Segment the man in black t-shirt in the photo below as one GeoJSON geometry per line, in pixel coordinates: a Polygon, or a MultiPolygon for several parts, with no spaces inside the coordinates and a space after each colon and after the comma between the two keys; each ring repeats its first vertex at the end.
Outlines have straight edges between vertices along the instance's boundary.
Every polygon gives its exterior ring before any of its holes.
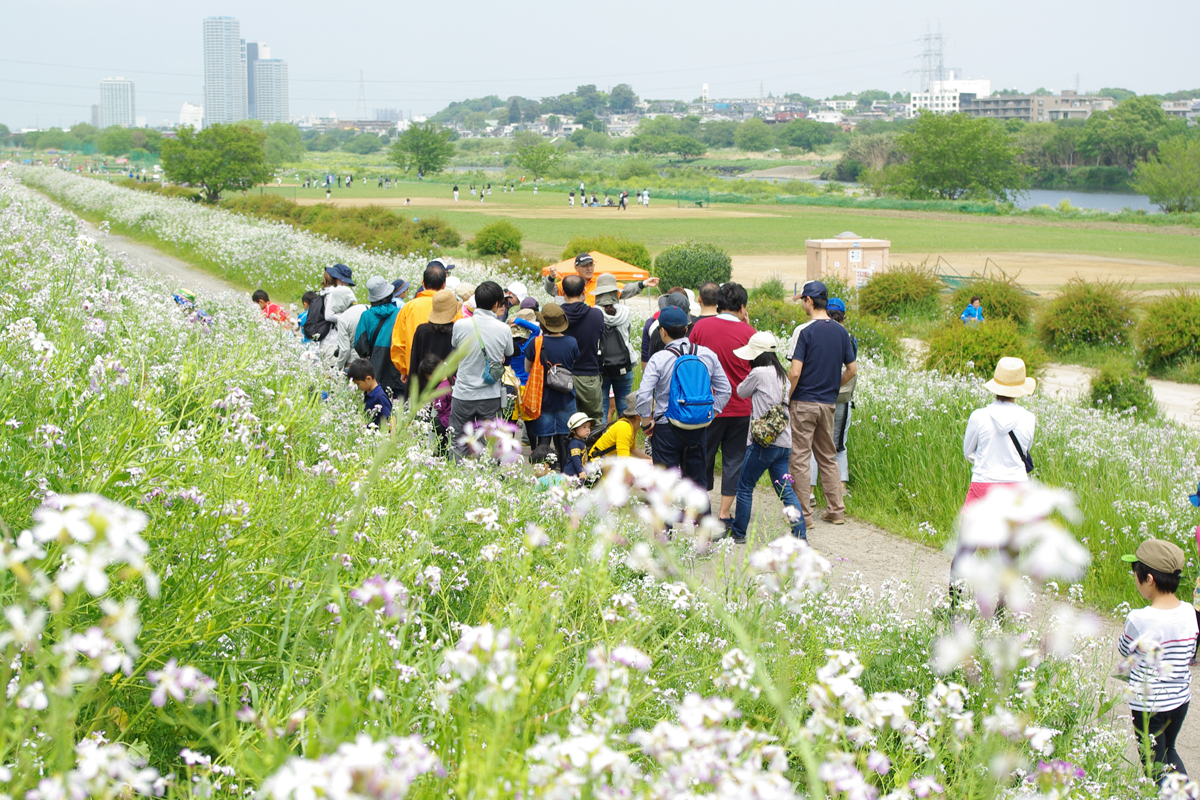
{"type": "MultiPolygon", "coordinates": [[[[827,507],[822,519],[836,525],[844,524],[845,511],[833,437],[835,404],[841,386],[858,373],[854,347],[847,330],[830,318],[827,312],[828,292],[821,281],[810,281],[802,288],[801,301],[811,321],[800,333],[792,358],[789,376],[791,388],[789,411],[792,436],[790,471],[796,486],[805,487],[809,485],[810,458],[815,454],[827,507]]],[[[812,525],[812,502],[801,490],[799,494],[806,525],[812,525]]]]}

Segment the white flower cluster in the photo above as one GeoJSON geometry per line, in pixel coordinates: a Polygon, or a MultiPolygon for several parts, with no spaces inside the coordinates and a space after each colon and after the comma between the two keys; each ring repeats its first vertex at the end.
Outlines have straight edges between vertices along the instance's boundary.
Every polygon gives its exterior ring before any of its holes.
{"type": "Polygon", "coordinates": [[[335,752],[316,759],[292,758],[262,785],[261,794],[274,800],[312,800],[317,797],[332,800],[403,800],[414,782],[423,775],[432,774],[444,776],[445,772],[439,760],[417,735],[375,741],[368,734],[359,734],[355,741],[342,743],[335,752]]]}
{"type": "Polygon", "coordinates": [[[788,535],[773,540],[763,549],[752,554],[750,558],[751,565],[761,573],[759,579],[768,595],[777,598],[780,603],[792,610],[802,610],[804,599],[808,594],[821,588],[824,576],[830,572],[831,564],[804,540],[788,535]]]}
{"type": "Polygon", "coordinates": [[[450,699],[459,689],[479,678],[483,685],[473,696],[474,702],[493,711],[500,711],[510,708],[515,701],[518,687],[516,654],[513,648],[521,646],[508,628],[497,630],[489,622],[477,627],[465,625],[461,627],[459,640],[455,648],[444,653],[438,674],[452,677],[448,680],[439,680],[436,687],[435,704],[442,713],[448,712],[450,699]]]}
{"type": "Polygon", "coordinates": [[[67,800],[77,798],[127,798],[137,795],[152,797],[162,796],[166,789],[166,782],[155,769],[146,766],[146,759],[133,755],[121,744],[108,742],[97,735],[83,740],[76,745],[76,766],[65,773],[49,776],[40,780],[36,788],[26,793],[26,800],[67,800]]]}

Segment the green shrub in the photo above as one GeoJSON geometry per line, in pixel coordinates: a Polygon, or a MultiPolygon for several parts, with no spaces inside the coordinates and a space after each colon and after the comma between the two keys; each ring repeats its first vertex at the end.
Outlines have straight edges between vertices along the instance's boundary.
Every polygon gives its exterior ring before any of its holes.
{"type": "Polygon", "coordinates": [[[768,298],[760,299],[756,297],[748,305],[749,322],[757,330],[773,332],[777,337],[789,337],[796,326],[808,320],[807,316],[802,306],[796,303],[790,303],[782,300],[768,298]]]}
{"type": "Polygon", "coordinates": [[[1152,390],[1144,374],[1136,372],[1128,362],[1120,359],[1111,359],[1103,364],[1091,380],[1090,389],[1090,403],[1092,407],[1118,412],[1133,411],[1134,416],[1145,419],[1157,416],[1157,407],[1152,390]]]}
{"type": "MultiPolygon", "coordinates": [[[[888,365],[897,366],[904,364],[904,351],[898,334],[894,328],[884,320],[861,314],[848,314],[845,327],[857,339],[859,356],[882,361],[888,365]]],[[[750,322],[757,330],[771,332],[786,342],[798,325],[809,320],[801,304],[769,299],[754,299],[748,307],[750,322]]],[[[784,361],[791,357],[787,354],[784,361]]]]}
{"type": "Polygon", "coordinates": [[[507,220],[501,220],[485,226],[478,231],[470,246],[475,253],[485,256],[492,255],[508,257],[521,253],[522,234],[516,226],[507,220]]]}
{"type": "Polygon", "coordinates": [[[1032,297],[1011,277],[1005,275],[999,278],[989,277],[961,285],[952,293],[950,303],[952,312],[957,318],[976,295],[980,297],[984,319],[1008,319],[1023,327],[1028,326],[1032,320],[1033,304],[1032,297]]]}
{"type": "Polygon", "coordinates": [[[1135,321],[1132,312],[1132,298],[1125,284],[1117,281],[1087,281],[1077,277],[1071,279],[1056,297],[1039,312],[1035,328],[1038,338],[1048,348],[1062,352],[1090,346],[1121,348],[1129,343],[1135,321]]]}
{"type": "Polygon", "coordinates": [[[1009,356],[1023,359],[1030,374],[1037,372],[1046,362],[1045,352],[1027,343],[1015,322],[1003,319],[988,320],[977,325],[967,326],[955,319],[937,329],[930,338],[925,368],[947,373],[991,378],[999,358],[1009,356]]]}
{"type": "Polygon", "coordinates": [[[750,300],[753,302],[760,301],[784,301],[787,296],[787,289],[779,275],[774,275],[769,278],[756,285],[749,293],[750,300]]]}
{"type": "Polygon", "coordinates": [[[1200,350],[1200,294],[1179,289],[1168,295],[1156,298],[1148,304],[1138,330],[1138,338],[1142,356],[1151,372],[1157,373],[1195,359],[1200,350]]]}
{"type": "Polygon", "coordinates": [[[669,247],[661,252],[654,260],[654,271],[666,287],[677,286],[694,289],[702,283],[709,281],[724,283],[730,280],[732,272],[731,258],[724,250],[713,244],[694,241],[690,241],[669,247]]]}
{"type": "Polygon", "coordinates": [[[648,271],[652,268],[652,260],[649,252],[643,243],[620,236],[601,235],[599,236],[575,236],[568,242],[560,257],[562,259],[574,258],[579,253],[597,251],[648,271]]]}
{"type": "Polygon", "coordinates": [[[920,318],[932,319],[940,316],[942,283],[933,272],[923,265],[905,265],[876,275],[858,291],[859,311],[879,317],[920,318]]]}
{"type": "Polygon", "coordinates": [[[1167,380],[1183,383],[1200,384],[1200,357],[1182,358],[1175,364],[1162,371],[1161,377],[1167,380]]]}

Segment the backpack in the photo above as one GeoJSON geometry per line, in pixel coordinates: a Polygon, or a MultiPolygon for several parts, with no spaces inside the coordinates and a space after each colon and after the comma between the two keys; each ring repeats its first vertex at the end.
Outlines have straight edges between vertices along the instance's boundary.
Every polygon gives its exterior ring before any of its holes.
{"type": "Polygon", "coordinates": [[[689,343],[689,350],[685,353],[673,347],[666,348],[675,358],[670,384],[666,418],[671,424],[683,429],[697,429],[709,426],[714,416],[714,399],[712,391],[712,378],[708,368],[696,354],[699,350],[697,345],[689,343]]]}
{"type": "Polygon", "coordinates": [[[319,342],[324,340],[329,333],[334,327],[334,323],[324,320],[325,295],[319,295],[311,302],[303,329],[304,335],[311,340],[319,342]]]}
{"type": "Polygon", "coordinates": [[[607,325],[599,341],[599,361],[602,374],[609,378],[619,378],[629,373],[632,368],[632,360],[624,339],[617,327],[607,325]]]}
{"type": "Polygon", "coordinates": [[[632,428],[633,424],[627,418],[619,418],[612,423],[592,432],[587,438],[585,442],[585,447],[589,454],[589,460],[595,460],[616,451],[616,446],[615,442],[603,450],[594,450],[595,445],[604,434],[614,426],[624,423],[632,428]]]}

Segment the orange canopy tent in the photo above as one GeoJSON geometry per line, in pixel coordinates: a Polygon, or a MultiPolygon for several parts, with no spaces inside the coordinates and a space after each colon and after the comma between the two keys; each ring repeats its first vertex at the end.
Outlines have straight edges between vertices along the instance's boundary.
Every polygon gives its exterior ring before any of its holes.
{"type": "MultiPolygon", "coordinates": [[[[648,279],[649,275],[647,271],[597,251],[593,251],[589,253],[595,262],[595,275],[608,273],[613,275],[621,283],[648,279]]],[[[574,257],[553,265],[560,280],[564,276],[577,274],[574,265],[574,257]]],[[[543,276],[548,275],[552,267],[548,266],[542,269],[543,276]]]]}

